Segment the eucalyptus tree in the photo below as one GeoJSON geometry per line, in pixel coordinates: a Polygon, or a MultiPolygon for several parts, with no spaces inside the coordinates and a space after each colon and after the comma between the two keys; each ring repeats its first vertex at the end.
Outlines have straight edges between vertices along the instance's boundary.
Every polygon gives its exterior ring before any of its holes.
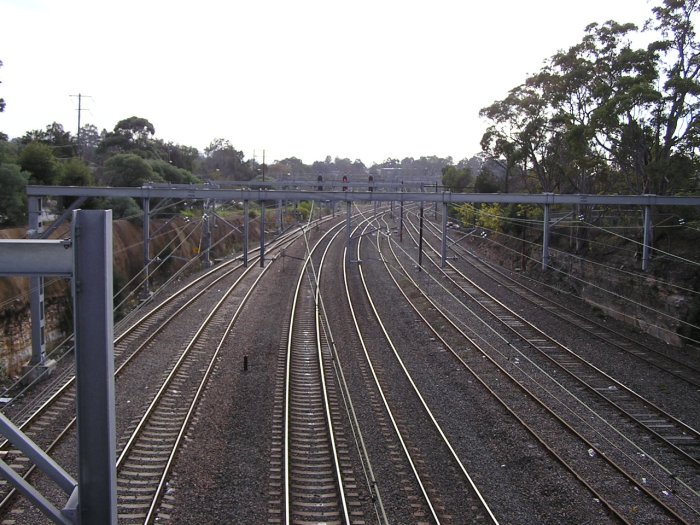
{"type": "Polygon", "coordinates": [[[42,130],[33,130],[26,132],[20,140],[21,144],[28,145],[33,142],[40,142],[50,147],[53,153],[56,158],[67,159],[75,156],[76,146],[74,139],[70,132],[65,130],[62,124],[54,122],[42,130]]]}
{"type": "Polygon", "coordinates": [[[504,171],[504,181],[503,190],[506,194],[511,190],[512,186],[510,181],[514,172],[522,174],[523,170],[516,171],[516,166],[523,162],[524,158],[521,150],[514,141],[509,140],[498,132],[495,127],[491,127],[482,137],[481,144],[482,151],[488,152],[487,158],[496,163],[502,167],[504,171]]]}
{"type": "Polygon", "coordinates": [[[557,190],[558,185],[553,173],[548,168],[547,160],[552,153],[553,137],[557,132],[558,124],[552,119],[553,113],[544,84],[531,77],[525,83],[510,90],[507,97],[481,110],[480,115],[492,121],[482,138],[482,147],[486,153],[496,157],[506,152],[510,157],[506,164],[511,164],[517,159],[523,161],[523,173],[532,175],[532,179],[526,179],[526,187],[533,192],[551,192],[557,190]]]}
{"type": "MultiPolygon", "coordinates": [[[[204,157],[200,161],[197,173],[200,177],[207,179],[240,180],[246,181],[254,178],[256,173],[249,162],[245,161],[243,152],[236,150],[227,139],[217,138],[212,141],[204,150],[204,157]]],[[[260,170],[265,169],[262,165],[260,170]]]]}
{"type": "Polygon", "coordinates": [[[0,194],[0,227],[25,226],[27,218],[27,205],[26,188],[30,175],[28,172],[22,171],[18,164],[10,163],[0,163],[0,186],[4,189],[0,194]]]}
{"type": "MultiPolygon", "coordinates": [[[[6,102],[5,102],[4,98],[0,97],[0,112],[3,112],[6,106],[6,102]]],[[[2,67],[3,63],[0,59],[0,67],[2,67]]]]}
{"type": "Polygon", "coordinates": [[[507,160],[520,157],[527,162],[541,191],[658,193],[663,194],[693,190],[696,182],[697,153],[700,137],[697,123],[700,64],[694,21],[700,0],[664,0],[661,6],[653,9],[654,19],[647,22],[644,29],[657,38],[645,47],[634,47],[633,42],[639,31],[635,24],[621,24],[614,21],[589,25],[581,42],[551,57],[540,72],[529,77],[524,84],[513,89],[506,98],[482,110],[481,114],[492,121],[482,140],[482,149],[495,156],[505,156],[507,160]]]}
{"type": "Polygon", "coordinates": [[[131,153],[124,153],[112,156],[105,163],[99,174],[99,180],[101,184],[105,184],[114,187],[138,187],[150,182],[166,182],[153,168],[149,162],[137,154],[131,153]]]}
{"type": "Polygon", "coordinates": [[[24,147],[20,153],[18,161],[22,171],[29,173],[29,184],[50,185],[55,184],[61,174],[61,167],[50,146],[42,142],[35,141],[24,147]]]}
{"type": "Polygon", "coordinates": [[[686,189],[698,189],[690,186],[698,181],[695,177],[690,180],[685,176],[690,170],[694,173],[698,169],[697,156],[700,145],[700,132],[698,118],[700,107],[700,44],[698,40],[694,22],[700,12],[700,0],[665,0],[661,6],[653,8],[655,18],[646,23],[646,28],[660,33],[663,38],[656,44],[665,59],[661,62],[661,73],[663,77],[663,95],[654,113],[653,125],[658,151],[654,152],[657,165],[651,175],[658,189],[677,189],[678,185],[686,184],[686,189]]]}
{"type": "Polygon", "coordinates": [[[92,124],[84,124],[80,129],[77,138],[77,144],[80,157],[87,162],[93,162],[96,158],[97,149],[104,135],[107,135],[105,130],[100,134],[97,127],[92,124]]]}
{"type": "Polygon", "coordinates": [[[105,134],[98,147],[98,154],[107,154],[134,153],[146,158],[153,158],[157,157],[150,144],[152,136],[155,134],[155,129],[152,123],[147,119],[140,117],[133,116],[119,121],[115,126],[113,131],[105,134]]]}

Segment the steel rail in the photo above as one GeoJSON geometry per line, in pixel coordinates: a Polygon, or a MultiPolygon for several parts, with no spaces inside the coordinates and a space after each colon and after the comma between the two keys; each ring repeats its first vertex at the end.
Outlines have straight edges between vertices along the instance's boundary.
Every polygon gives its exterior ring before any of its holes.
{"type": "MultiPolygon", "coordinates": [[[[345,254],[344,276],[346,295],[355,327],[362,350],[376,389],[382,401],[387,416],[391,422],[395,434],[418,487],[431,518],[436,523],[440,523],[440,517],[420,473],[416,462],[401,429],[390,403],[377,371],[364,340],[350,291],[349,279],[346,267],[349,255],[345,254]]],[[[356,258],[360,269],[360,277],[363,282],[362,287],[364,296],[368,302],[381,332],[394,359],[403,370],[401,374],[411,386],[409,387],[416,396],[416,400],[432,421],[431,428],[435,431],[437,439],[445,446],[448,451],[452,451],[450,444],[445,442],[445,437],[420,394],[417,390],[415,384],[398,356],[396,349],[381,321],[372,299],[368,291],[366,282],[362,273],[362,260],[360,254],[361,242],[370,226],[368,223],[362,234],[358,235],[359,239],[356,258]]],[[[482,505],[489,520],[496,523],[495,518],[488,507],[482,505]]],[[[476,491],[479,500],[483,501],[481,495],[476,491]]],[[[465,478],[469,486],[469,479],[465,478]]]]}
{"type": "MultiPolygon", "coordinates": [[[[361,264],[359,270],[360,275],[367,298],[376,319],[403,372],[408,380],[425,411],[459,468],[471,488],[475,493],[482,506],[494,524],[498,524],[498,521],[492,512],[487,503],[450,442],[428,405],[405,365],[394,343],[383,322],[374,302],[361,264]]],[[[360,258],[360,250],[363,237],[358,241],[357,252],[358,261],[360,258]]]]}
{"type": "MultiPolygon", "coordinates": [[[[452,276],[444,272],[432,257],[430,261],[456,287],[502,323],[506,329],[525,340],[548,360],[571,377],[584,385],[595,395],[611,405],[644,428],[694,464],[696,468],[700,466],[700,432],[667,412],[583,358],[527,320],[465,275],[453,263],[448,263],[449,268],[473,289],[487,298],[493,306],[488,306],[472,292],[466,289],[452,276]],[[644,421],[629,409],[620,405],[624,402],[629,403],[630,399],[612,399],[611,392],[617,397],[622,393],[626,394],[636,404],[632,409],[645,410],[644,415],[664,418],[664,425],[672,424],[674,435],[683,434],[683,446],[673,442],[671,438],[644,421]],[[574,372],[568,359],[573,359],[581,367],[603,379],[606,388],[590,384],[592,379],[582,379],[580,371],[574,372]],[[505,310],[510,318],[517,320],[522,326],[516,327],[516,323],[503,321],[504,316],[495,313],[494,308],[505,310]],[[546,351],[543,347],[543,342],[548,342],[565,354],[560,357],[550,350],[546,351]],[[535,336],[523,332],[527,329],[533,331],[535,336]],[[567,364],[562,363],[564,355],[567,359],[567,364]],[[655,413],[651,414],[649,409],[655,413]]],[[[427,242],[435,256],[439,255],[436,249],[427,242]]],[[[659,424],[658,428],[668,428],[659,424]]]]}
{"type": "MultiPolygon", "coordinates": [[[[636,486],[643,492],[656,501],[664,510],[683,522],[686,522],[684,518],[676,513],[677,511],[669,507],[658,495],[654,493],[643,483],[637,480],[623,468],[599,450],[599,445],[588,440],[577,431],[571,427],[581,438],[586,441],[593,450],[598,450],[599,454],[602,456],[621,473],[625,476],[636,486]]],[[[583,402],[579,401],[581,403],[600,419],[615,432],[619,435],[634,447],[639,448],[636,444],[633,443],[608,422],[602,418],[583,402]]],[[[679,480],[669,472],[652,457],[647,456],[651,460],[668,473],[668,479],[675,479],[689,491],[694,492],[693,489],[684,484],[682,480],[679,480]]],[[[681,498],[677,498],[685,505],[693,512],[698,513],[694,508],[681,498]]],[[[503,339],[511,348],[515,349],[511,342],[503,339]]],[[[657,481],[663,485],[663,482],[659,477],[653,476],[657,481]]],[[[479,318],[476,313],[464,305],[473,315],[479,318]]],[[[487,329],[494,331],[496,330],[486,323],[487,329]]],[[[554,415],[568,426],[570,426],[566,423],[557,415],[552,412],[554,415]]],[[[439,270],[439,265],[431,259],[431,261],[439,270]]],[[[503,370],[509,378],[511,376],[507,371],[503,370]]],[[[485,306],[477,301],[477,302],[483,309],[485,306]]],[[[550,378],[557,384],[560,383],[553,378],[550,378]]],[[[630,459],[636,463],[638,462],[628,456],[628,459],[630,459]]],[[[524,354],[523,359],[529,360],[524,354]]],[[[645,467],[638,465],[639,468],[645,469],[645,467]]],[[[563,385],[558,385],[562,388],[566,390],[563,385]]],[[[504,338],[500,334],[499,337],[504,338]]],[[[640,449],[640,453],[644,453],[640,449]]],[[[577,400],[576,396],[573,397],[577,400]]],[[[671,489],[672,492],[676,492],[671,489]]]]}
{"type": "Polygon", "coordinates": [[[346,247],[344,255],[343,274],[346,297],[350,307],[351,315],[357,336],[360,343],[376,387],[400,445],[422,495],[435,522],[439,524],[439,519],[431,502],[411,454],[399,428],[397,421],[390,407],[383,388],[382,387],[371,359],[360,328],[351,296],[349,286],[347,272],[347,266],[348,256],[346,247]]]}
{"type": "MultiPolygon", "coordinates": [[[[303,336],[301,344],[295,344],[295,329],[301,320],[312,313],[302,308],[310,306],[302,297],[302,288],[313,254],[328,235],[333,231],[329,230],[317,241],[313,248],[307,247],[307,253],[297,280],[289,320],[289,331],[287,339],[285,369],[284,414],[284,507],[285,523],[290,524],[294,519],[293,506],[297,498],[293,494],[291,439],[293,432],[299,432],[292,426],[292,399],[296,394],[293,390],[293,386],[300,382],[307,385],[309,381],[319,381],[322,392],[321,399],[328,441],[331,449],[330,460],[333,465],[333,476],[339,501],[338,518],[349,525],[350,521],[342,478],[333,431],[322,363],[322,354],[317,333],[314,338],[316,344],[315,355],[319,362],[310,364],[318,364],[318,370],[305,372],[305,377],[295,379],[295,365],[292,360],[303,351],[308,341],[303,336]]],[[[318,309],[314,279],[312,279],[314,325],[317,326],[318,309]]],[[[322,505],[319,518],[328,519],[326,512],[334,512],[327,508],[330,504],[322,505]]],[[[310,405],[312,401],[307,399],[306,403],[310,405]]],[[[310,487],[313,488],[313,480],[310,487]]]]}
{"type": "MultiPolygon", "coordinates": [[[[460,355],[444,336],[425,316],[414,300],[410,299],[404,289],[399,284],[391,271],[389,273],[397,288],[414,311],[418,315],[425,325],[451,354],[500,404],[504,408],[562,465],[614,514],[622,521],[629,525],[633,524],[619,513],[608,499],[598,491],[584,478],[553,448],[538,434],[536,430],[521,417],[460,355]]],[[[513,379],[491,356],[481,350],[479,344],[454,323],[451,317],[444,314],[442,308],[427,295],[422,290],[401,263],[390,243],[390,248],[401,270],[403,276],[407,278],[423,297],[460,336],[483,355],[509,378],[513,379]]],[[[531,396],[534,401],[549,412],[549,408],[533,396],[531,396]]],[[[516,381],[512,380],[514,384],[528,395],[530,395],[528,391],[516,381]]],[[[566,422],[560,422],[573,433],[576,433],[566,422]]],[[[388,270],[388,263],[384,262],[388,270]]]]}
{"type": "Polygon", "coordinates": [[[339,230],[327,245],[323,253],[320,263],[317,277],[318,281],[316,301],[325,321],[319,328],[326,333],[326,337],[329,343],[333,357],[332,362],[339,383],[341,387],[341,393],[345,403],[355,440],[362,463],[369,488],[372,495],[376,514],[379,524],[388,525],[389,521],[382,500],[381,495],[360,427],[353,404],[352,397],[343,370],[342,360],[336,346],[324,304],[321,288],[324,265],[326,257],[332,245],[342,230],[339,230]]]}
{"type": "MultiPolygon", "coordinates": [[[[65,406],[64,398],[68,395],[73,395],[70,390],[74,383],[75,379],[73,370],[70,366],[56,381],[52,381],[50,388],[53,392],[48,397],[44,396],[39,404],[30,403],[18,416],[24,419],[17,425],[23,432],[27,433],[33,424],[46,413],[50,413],[51,409],[61,400],[65,406]]],[[[115,345],[121,342],[128,334],[142,326],[164,306],[179,297],[195,286],[237,261],[239,257],[214,267],[181,288],[137,321],[115,339],[115,345]]],[[[45,451],[50,454],[54,449],[68,433],[77,420],[73,416],[55,438],[46,445],[45,451]]],[[[269,244],[271,249],[294,241],[296,232],[292,232],[276,239],[269,244]]],[[[148,345],[142,343],[115,371],[115,377],[119,376],[128,363],[148,345]]],[[[0,502],[0,512],[4,511],[16,494],[15,488],[11,488],[0,502]]],[[[34,471],[34,465],[28,465],[27,469],[21,473],[22,478],[27,479],[34,471]]],[[[0,450],[5,454],[10,453],[8,449],[9,442],[5,439],[0,445],[0,450]]],[[[207,286],[196,295],[199,296],[218,282],[221,278],[207,284],[207,286]]],[[[227,271],[226,276],[241,268],[241,264],[232,270],[227,271]]],[[[175,317],[171,316],[166,322],[170,321],[175,317]]],[[[153,331],[162,330],[163,326],[153,331]]]]}
{"type": "MultiPolygon", "coordinates": [[[[552,315],[585,331],[598,339],[611,345],[631,356],[655,367],[686,382],[695,387],[700,387],[700,369],[688,363],[679,360],[624,334],[616,332],[608,326],[576,311],[562,303],[547,297],[532,288],[526,286],[521,282],[511,277],[491,263],[481,259],[474,253],[456,241],[451,243],[450,247],[455,253],[465,255],[470,259],[469,264],[475,269],[484,275],[496,281],[501,278],[516,286],[509,289],[530,303],[545,309],[552,315]],[[596,331],[579,323],[582,321],[596,328],[596,331]],[[676,369],[664,365],[659,360],[671,363],[676,369]],[[497,273],[498,277],[492,275],[497,273]]],[[[428,229],[436,236],[440,231],[438,226],[427,220],[428,229]]],[[[523,274],[524,279],[533,280],[523,274]]]]}
{"type": "Polygon", "coordinates": [[[146,516],[144,523],[148,524],[154,521],[158,503],[164,492],[167,480],[185,432],[189,425],[197,405],[203,394],[204,389],[215,367],[218,357],[225,342],[240,314],[261,279],[272,265],[270,264],[263,269],[252,284],[234,313],[222,335],[218,344],[210,360],[206,370],[198,388],[193,398],[180,430],[173,444],[172,450],[164,468],[162,474],[146,516]]]}
{"type": "MultiPolygon", "coordinates": [[[[237,261],[239,257],[212,268],[177,290],[171,295],[142,316],[115,338],[115,355],[120,355],[118,345],[123,343],[124,339],[137,330],[147,330],[150,335],[141,344],[115,371],[115,377],[117,377],[126,364],[137,354],[171,321],[192,302],[205,293],[221,280],[242,268],[242,263],[218,276],[215,274],[221,274],[223,270],[237,261]],[[160,323],[156,328],[151,328],[147,323],[155,316],[162,315],[164,307],[182,296],[207,279],[213,277],[217,277],[212,281],[208,283],[165,321],[156,321],[160,323]]],[[[24,430],[74,384],[74,372],[71,366],[52,382],[48,389],[42,391],[58,389],[46,399],[44,395],[39,403],[30,403],[20,412],[11,415],[20,430],[24,430]]],[[[294,233],[271,242],[268,249],[274,249],[280,246],[284,246],[294,241],[294,233]]],[[[5,439],[0,445],[0,451],[9,444],[5,439]]]]}
{"type": "MultiPolygon", "coordinates": [[[[212,309],[191,339],[167,376],[123,448],[117,460],[117,471],[122,472],[132,452],[152,421],[156,426],[168,424],[171,428],[166,432],[158,431],[158,438],[165,443],[157,447],[162,450],[158,453],[163,458],[162,467],[154,466],[160,469],[153,478],[155,488],[149,496],[149,503],[143,502],[134,505],[145,510],[144,524],[150,523],[155,519],[155,515],[170,469],[178,450],[179,445],[186,430],[215,364],[223,343],[245,304],[262,277],[273,264],[269,264],[265,268],[261,269],[254,265],[249,266],[228,289],[212,309]],[[225,304],[247,276],[259,272],[236,308],[215,350],[207,355],[198,356],[207,353],[196,348],[205,331],[220,312],[224,311],[225,304]],[[184,393],[178,389],[183,388],[179,381],[181,375],[191,380],[191,374],[187,369],[191,361],[198,365],[198,375],[206,364],[205,370],[201,377],[195,378],[196,384],[188,393],[191,397],[186,412],[181,412],[180,416],[173,414],[167,402],[174,394],[180,401],[184,393]],[[167,416],[156,417],[159,410],[165,410],[167,416]],[[167,458],[164,457],[162,448],[166,448],[167,458]],[[162,402],[166,403],[164,407],[160,407],[162,402]]],[[[139,473],[139,484],[144,483],[143,474],[139,473]]]]}

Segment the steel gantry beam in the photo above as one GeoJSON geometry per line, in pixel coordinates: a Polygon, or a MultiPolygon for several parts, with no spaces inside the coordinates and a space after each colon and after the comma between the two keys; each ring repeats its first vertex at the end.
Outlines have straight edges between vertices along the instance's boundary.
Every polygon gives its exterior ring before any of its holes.
{"type": "MultiPolygon", "coordinates": [[[[449,204],[480,203],[527,204],[542,205],[548,217],[550,205],[572,205],[577,207],[589,205],[632,205],[644,207],[645,211],[642,270],[647,270],[650,258],[651,232],[651,206],[700,206],[700,197],[687,197],[644,195],[601,195],[544,193],[540,194],[468,194],[445,192],[403,191],[412,186],[423,190],[424,183],[411,186],[400,183],[373,183],[369,191],[355,191],[353,187],[368,188],[364,183],[342,182],[345,191],[327,191],[303,190],[298,187],[318,188],[314,182],[269,182],[264,184],[251,182],[239,183],[234,187],[234,183],[220,184],[207,183],[202,185],[150,184],[135,188],[27,186],[27,194],[30,201],[45,196],[70,196],[83,198],[101,196],[142,198],[145,202],[150,198],[200,199],[206,201],[242,201],[247,204],[251,200],[263,203],[267,201],[326,201],[332,204],[334,210],[336,201],[357,202],[400,202],[402,213],[404,202],[443,203],[443,210],[449,204]],[[267,189],[271,186],[282,189],[267,189]],[[400,188],[399,192],[392,190],[400,188]]],[[[544,242],[542,259],[543,269],[547,269],[549,256],[549,219],[543,223],[544,242]]],[[[261,206],[261,242],[264,237],[264,206],[261,206]]],[[[402,241],[403,227],[403,212],[401,215],[398,240],[402,241]]],[[[244,251],[247,251],[247,227],[245,228],[244,251]]],[[[340,182],[329,181],[332,187],[339,186],[340,182]]],[[[443,255],[442,265],[446,264],[443,255]]],[[[247,258],[244,252],[244,263],[247,258]]]]}
{"type": "Polygon", "coordinates": [[[97,523],[111,525],[117,524],[116,489],[116,449],[114,396],[112,215],[111,210],[78,210],[73,213],[71,240],[0,240],[0,275],[12,276],[23,275],[38,277],[53,275],[71,278],[75,334],[77,440],[78,444],[78,482],[74,480],[4,416],[0,414],[0,432],[21,450],[68,495],[64,508],[60,510],[0,459],[0,473],[55,523],[85,525],[97,523]]]}
{"type": "Polygon", "coordinates": [[[27,195],[37,197],[48,196],[95,197],[99,196],[145,198],[213,199],[219,201],[275,201],[279,200],[306,201],[323,201],[380,202],[397,201],[457,204],[468,203],[516,203],[527,204],[580,205],[700,206],[700,197],[688,197],[645,195],[598,195],[576,194],[491,194],[439,192],[435,193],[382,191],[380,187],[375,187],[374,191],[345,191],[277,190],[242,188],[232,189],[216,187],[185,185],[169,185],[120,188],[96,187],[27,186],[27,195]]]}

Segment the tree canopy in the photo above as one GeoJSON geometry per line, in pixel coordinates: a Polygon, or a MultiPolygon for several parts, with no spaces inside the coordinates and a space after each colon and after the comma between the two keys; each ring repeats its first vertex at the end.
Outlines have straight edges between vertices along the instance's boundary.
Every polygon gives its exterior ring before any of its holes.
{"type": "MultiPolygon", "coordinates": [[[[0,97],[0,112],[2,112],[5,110],[6,104],[4,98],[0,97]]],[[[3,63],[0,59],[0,67],[2,67],[3,63]]]]}
{"type": "Polygon", "coordinates": [[[581,42],[551,57],[541,70],[510,91],[507,97],[481,110],[480,115],[492,121],[482,139],[482,150],[497,158],[504,158],[508,168],[521,162],[523,172],[532,176],[534,191],[580,192],[620,192],[665,194],[697,190],[698,150],[698,109],[700,90],[700,47],[695,34],[693,18],[700,10],[697,0],[664,0],[662,5],[651,10],[654,16],[642,30],[661,37],[644,47],[633,47],[633,37],[640,31],[635,25],[613,21],[589,25],[581,42]]]}
{"type": "Polygon", "coordinates": [[[30,142],[21,152],[19,156],[19,164],[22,170],[29,173],[29,184],[52,185],[58,180],[61,169],[52,149],[50,146],[41,142],[30,142]]]}
{"type": "Polygon", "coordinates": [[[20,225],[25,223],[27,219],[27,199],[25,190],[29,177],[28,173],[22,171],[18,164],[0,163],[0,186],[3,190],[0,194],[0,226],[5,227],[20,225]]]}

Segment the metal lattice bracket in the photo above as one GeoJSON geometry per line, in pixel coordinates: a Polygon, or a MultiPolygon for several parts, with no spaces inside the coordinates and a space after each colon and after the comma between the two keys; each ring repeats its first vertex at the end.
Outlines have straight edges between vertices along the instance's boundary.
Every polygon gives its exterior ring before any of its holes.
{"type": "Polygon", "coordinates": [[[112,286],[113,263],[112,256],[112,210],[78,210],[73,213],[72,240],[0,240],[0,275],[41,277],[49,275],[71,278],[74,310],[79,476],[76,482],[4,416],[0,417],[0,432],[64,490],[69,497],[63,510],[58,510],[4,462],[0,462],[0,473],[56,524],[116,524],[116,449],[114,391],[112,286]]]}

